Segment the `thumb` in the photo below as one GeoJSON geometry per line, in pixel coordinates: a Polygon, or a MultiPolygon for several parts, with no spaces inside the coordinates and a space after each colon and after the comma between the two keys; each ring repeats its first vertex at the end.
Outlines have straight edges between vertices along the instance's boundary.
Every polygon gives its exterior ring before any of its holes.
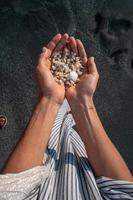
{"type": "Polygon", "coordinates": [[[50,57],[50,50],[48,48],[44,47],[43,46],[41,55],[43,58],[47,58],[46,59],[50,57]]]}
{"type": "Polygon", "coordinates": [[[87,65],[87,69],[89,74],[98,74],[97,68],[94,60],[94,57],[90,57],[88,60],[87,65]]]}

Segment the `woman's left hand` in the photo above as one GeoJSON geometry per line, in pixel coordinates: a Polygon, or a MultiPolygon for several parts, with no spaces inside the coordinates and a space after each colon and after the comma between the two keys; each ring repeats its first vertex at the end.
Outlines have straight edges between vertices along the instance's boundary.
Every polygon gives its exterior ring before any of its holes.
{"type": "Polygon", "coordinates": [[[63,83],[61,84],[59,84],[55,81],[53,76],[50,70],[51,64],[51,56],[52,56],[54,52],[56,52],[60,50],[65,46],[69,36],[67,35],[69,34],[64,34],[62,37],[61,34],[57,34],[48,44],[47,46],[43,48],[43,51],[40,56],[39,59],[38,66],[37,64],[36,71],[37,79],[39,84],[40,92],[40,98],[43,97],[47,97],[47,98],[52,100],[56,103],[58,104],[62,104],[65,96],[65,88],[63,83]]]}
{"type": "Polygon", "coordinates": [[[75,53],[81,58],[83,66],[85,67],[86,73],[84,74],[80,77],[80,81],[74,86],[72,86],[66,89],[66,97],[69,103],[70,103],[75,99],[77,99],[81,101],[87,98],[89,100],[93,100],[94,93],[95,93],[99,77],[99,76],[95,62],[93,57],[87,58],[87,56],[83,43],[79,40],[77,38],[77,41],[74,37],[70,37],[70,45],[71,51],[75,53]]]}

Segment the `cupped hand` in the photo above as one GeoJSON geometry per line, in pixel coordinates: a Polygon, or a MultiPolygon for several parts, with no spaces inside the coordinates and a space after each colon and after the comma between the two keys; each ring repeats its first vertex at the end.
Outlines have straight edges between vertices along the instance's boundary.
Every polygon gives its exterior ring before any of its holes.
{"type": "Polygon", "coordinates": [[[83,65],[86,69],[86,73],[84,74],[80,77],[80,81],[77,84],[66,89],[66,97],[68,101],[69,102],[73,101],[72,100],[77,98],[82,101],[84,98],[88,97],[89,99],[93,99],[93,96],[95,92],[97,85],[99,77],[99,76],[96,65],[94,59],[94,57],[90,57],[88,60],[87,57],[86,52],[84,46],[81,41],[77,39],[77,41],[74,37],[70,37],[69,42],[70,47],[71,51],[75,52],[78,56],[82,59],[83,65]]]}
{"type": "Polygon", "coordinates": [[[63,83],[61,84],[59,84],[55,81],[53,76],[50,70],[51,64],[51,58],[53,54],[54,53],[61,50],[66,44],[67,41],[69,36],[67,35],[69,34],[64,34],[62,37],[61,34],[57,34],[47,45],[47,46],[43,48],[43,51],[40,56],[39,59],[36,69],[36,74],[39,86],[40,91],[39,92],[39,98],[44,97],[46,97],[53,100],[54,101],[59,104],[62,104],[63,101],[65,96],[65,88],[63,83]]]}

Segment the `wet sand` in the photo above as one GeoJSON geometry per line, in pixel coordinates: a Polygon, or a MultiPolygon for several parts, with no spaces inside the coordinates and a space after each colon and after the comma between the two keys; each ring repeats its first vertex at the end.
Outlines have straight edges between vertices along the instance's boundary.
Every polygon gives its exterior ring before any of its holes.
{"type": "Polygon", "coordinates": [[[97,63],[100,75],[100,79],[95,97],[96,106],[104,126],[109,136],[123,156],[132,172],[133,172],[133,88],[133,4],[133,0],[127,0],[119,1],[114,0],[110,1],[98,0],[76,0],[72,1],[66,0],[51,0],[47,1],[43,0],[5,1],[0,1],[0,91],[0,114],[5,114],[8,119],[8,123],[5,128],[0,130],[0,168],[2,166],[18,140],[22,134],[31,115],[33,109],[37,101],[37,86],[35,81],[34,72],[37,59],[42,47],[58,32],[62,33],[67,32],[71,35],[81,39],[84,43],[87,50],[88,55],[94,55],[97,63]]]}

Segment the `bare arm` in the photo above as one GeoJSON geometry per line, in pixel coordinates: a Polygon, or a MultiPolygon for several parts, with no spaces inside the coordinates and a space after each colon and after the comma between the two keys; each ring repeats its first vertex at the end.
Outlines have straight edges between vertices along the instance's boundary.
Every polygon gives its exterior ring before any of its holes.
{"type": "Polygon", "coordinates": [[[129,181],[133,181],[132,176],[126,164],[118,151],[109,138],[104,129],[96,111],[93,101],[88,98],[87,98],[82,102],[78,99],[70,102],[70,104],[75,121],[81,137],[85,145],[86,150],[89,161],[90,162],[97,177],[102,176],[104,176],[116,179],[120,179],[129,181]]]}
{"type": "Polygon", "coordinates": [[[112,143],[105,131],[99,118],[94,105],[93,98],[94,93],[96,89],[97,84],[99,77],[95,63],[92,57],[87,61],[87,56],[83,44],[78,40],[73,39],[75,38],[70,38],[70,44],[72,48],[70,49],[78,49],[78,53],[82,60],[87,63],[83,66],[87,67],[87,73],[81,77],[80,82],[74,87],[69,88],[66,92],[66,96],[72,110],[73,115],[80,135],[85,145],[86,150],[89,161],[97,177],[102,176],[106,176],[110,178],[125,180],[129,181],[133,181],[132,176],[127,166],[122,157],[116,148],[112,143]]]}
{"type": "Polygon", "coordinates": [[[37,104],[30,121],[22,137],[16,146],[16,147],[10,156],[4,168],[3,167],[2,173],[11,173],[23,171],[42,164],[43,155],[46,148],[51,130],[59,108],[63,101],[65,96],[65,91],[64,84],[60,85],[56,83],[49,69],[51,64],[50,58],[52,54],[56,49],[59,51],[66,42],[68,38],[68,34],[64,34],[61,38],[62,35],[58,34],[48,43],[47,48],[44,48],[42,53],[40,56],[38,64],[36,68],[36,73],[39,84],[40,91],[39,100],[38,104],[37,104]]]}
{"type": "Polygon", "coordinates": [[[42,98],[38,104],[37,105],[29,123],[22,138],[12,153],[5,167],[2,172],[3,173],[9,173],[22,171],[37,166],[42,165],[42,163],[44,152],[46,148],[49,137],[50,132],[52,128],[53,124],[59,108],[59,105],[57,104],[53,101],[47,98],[42,98]]]}

